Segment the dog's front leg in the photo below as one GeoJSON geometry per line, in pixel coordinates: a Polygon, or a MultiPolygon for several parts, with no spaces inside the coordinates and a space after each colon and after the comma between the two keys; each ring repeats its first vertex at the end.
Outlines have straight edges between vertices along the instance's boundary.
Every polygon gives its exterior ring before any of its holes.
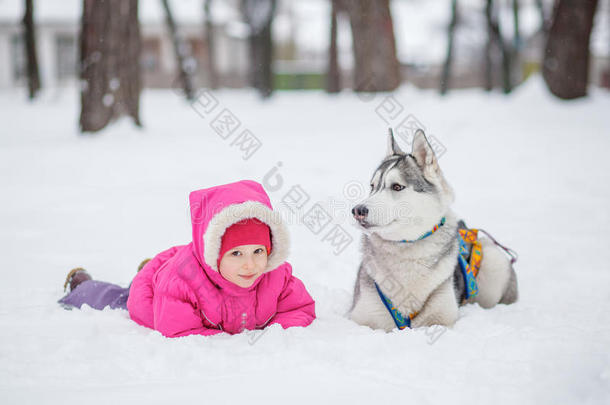
{"type": "Polygon", "coordinates": [[[450,327],[454,324],[458,317],[458,307],[453,286],[453,279],[449,278],[433,291],[425,302],[424,306],[412,320],[411,327],[413,328],[436,325],[441,325],[450,327]]]}

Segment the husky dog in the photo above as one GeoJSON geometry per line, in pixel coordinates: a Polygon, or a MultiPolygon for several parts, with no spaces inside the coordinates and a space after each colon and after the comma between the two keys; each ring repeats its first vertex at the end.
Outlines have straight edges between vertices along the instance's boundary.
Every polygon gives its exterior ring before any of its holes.
{"type": "Polygon", "coordinates": [[[477,278],[478,294],[465,300],[465,285],[458,260],[459,247],[458,230],[466,227],[449,208],[455,196],[442,173],[435,155],[423,131],[418,130],[414,136],[410,155],[405,153],[397,146],[391,130],[388,140],[387,155],[372,175],[370,196],[353,208],[352,213],[363,233],[362,243],[363,257],[356,281],[353,302],[349,315],[356,323],[376,329],[393,330],[397,325],[378,292],[378,288],[404,317],[412,313],[411,327],[437,325],[452,326],[458,318],[458,305],[475,302],[484,308],[490,308],[498,303],[511,304],[518,299],[517,279],[511,262],[506,255],[492,240],[481,237],[482,258],[477,278]]]}

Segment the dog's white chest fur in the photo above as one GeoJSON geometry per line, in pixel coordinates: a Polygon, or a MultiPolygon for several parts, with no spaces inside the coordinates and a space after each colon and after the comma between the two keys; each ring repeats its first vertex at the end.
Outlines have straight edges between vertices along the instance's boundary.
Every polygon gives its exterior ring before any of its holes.
{"type": "MultiPolygon", "coordinates": [[[[455,220],[452,214],[444,226],[431,236],[415,243],[399,243],[385,241],[375,235],[365,236],[363,242],[363,253],[362,270],[377,284],[384,294],[404,316],[417,312],[419,317],[434,292],[445,284],[452,288],[452,283],[448,283],[452,278],[457,258],[457,241],[455,237],[455,220]]],[[[351,318],[357,321],[359,317],[368,318],[372,313],[365,315],[358,312],[375,312],[375,318],[381,318],[381,322],[368,326],[391,330],[395,325],[373,283],[362,282],[360,293],[360,299],[351,312],[351,318]]],[[[452,293],[455,309],[452,313],[457,311],[457,301],[452,293]]],[[[417,317],[413,320],[414,325],[422,322],[416,322],[417,317]]]]}

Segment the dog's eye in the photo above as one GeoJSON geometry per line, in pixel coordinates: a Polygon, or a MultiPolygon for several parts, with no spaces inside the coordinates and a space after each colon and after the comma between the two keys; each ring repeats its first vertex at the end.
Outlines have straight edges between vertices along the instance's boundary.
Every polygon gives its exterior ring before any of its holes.
{"type": "Polygon", "coordinates": [[[374,186],[374,184],[372,183],[370,184],[371,192],[373,190],[374,186]]]}
{"type": "Polygon", "coordinates": [[[392,185],[392,189],[395,191],[400,191],[404,189],[405,187],[397,183],[395,183],[392,185]]]}

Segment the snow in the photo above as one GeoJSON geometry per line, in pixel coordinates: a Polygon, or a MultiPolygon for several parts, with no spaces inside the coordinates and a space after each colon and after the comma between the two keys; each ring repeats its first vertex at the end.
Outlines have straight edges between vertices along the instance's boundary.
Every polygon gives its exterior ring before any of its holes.
{"type": "Polygon", "coordinates": [[[113,91],[115,91],[119,89],[120,85],[120,79],[115,77],[116,78],[112,78],[109,82],[109,89],[113,91]]]}
{"type": "Polygon", "coordinates": [[[225,90],[212,94],[217,104],[201,98],[195,109],[169,90],[144,91],[141,106],[143,130],[123,119],[97,135],[77,136],[78,95],[75,89],[50,91],[28,104],[24,90],[0,93],[3,128],[0,133],[0,252],[2,259],[0,291],[0,396],[3,404],[101,403],[202,401],[208,403],[356,403],[410,400],[414,403],[490,404],[606,404],[610,396],[610,283],[608,162],[610,93],[593,88],[588,99],[563,103],[549,95],[540,77],[533,77],[509,97],[477,90],[453,91],[446,98],[406,85],[394,94],[366,98],[347,92],[332,97],[318,92],[279,92],[264,104],[251,91],[225,90]],[[450,329],[434,328],[386,333],[359,326],[346,319],[359,260],[358,231],[351,226],[349,211],[366,188],[370,175],[384,154],[387,124],[377,113],[394,100],[404,108],[391,124],[411,113],[447,148],[439,161],[457,196],[454,208],[471,226],[484,228],[521,255],[517,268],[521,297],[517,304],[485,310],[473,304],[460,309],[460,320],[450,329]],[[264,181],[280,188],[269,193],[276,208],[291,220],[292,252],[289,261],[316,301],[317,319],[310,327],[287,329],[272,325],[263,333],[170,339],[133,323],[124,310],[63,310],[58,304],[65,275],[73,267],[84,266],[97,278],[127,286],[142,259],[190,238],[188,193],[192,190],[246,178],[262,181],[273,168],[277,170],[264,181]],[[303,214],[318,201],[355,240],[337,256],[321,233],[315,236],[280,201],[297,184],[311,197],[299,213],[303,214]],[[242,123],[236,134],[247,127],[263,144],[247,161],[243,152],[210,129],[213,119],[225,107],[242,123]]]}
{"type": "Polygon", "coordinates": [[[114,97],[112,94],[108,93],[107,93],[103,95],[102,101],[104,106],[109,107],[114,104],[114,97]]]}

